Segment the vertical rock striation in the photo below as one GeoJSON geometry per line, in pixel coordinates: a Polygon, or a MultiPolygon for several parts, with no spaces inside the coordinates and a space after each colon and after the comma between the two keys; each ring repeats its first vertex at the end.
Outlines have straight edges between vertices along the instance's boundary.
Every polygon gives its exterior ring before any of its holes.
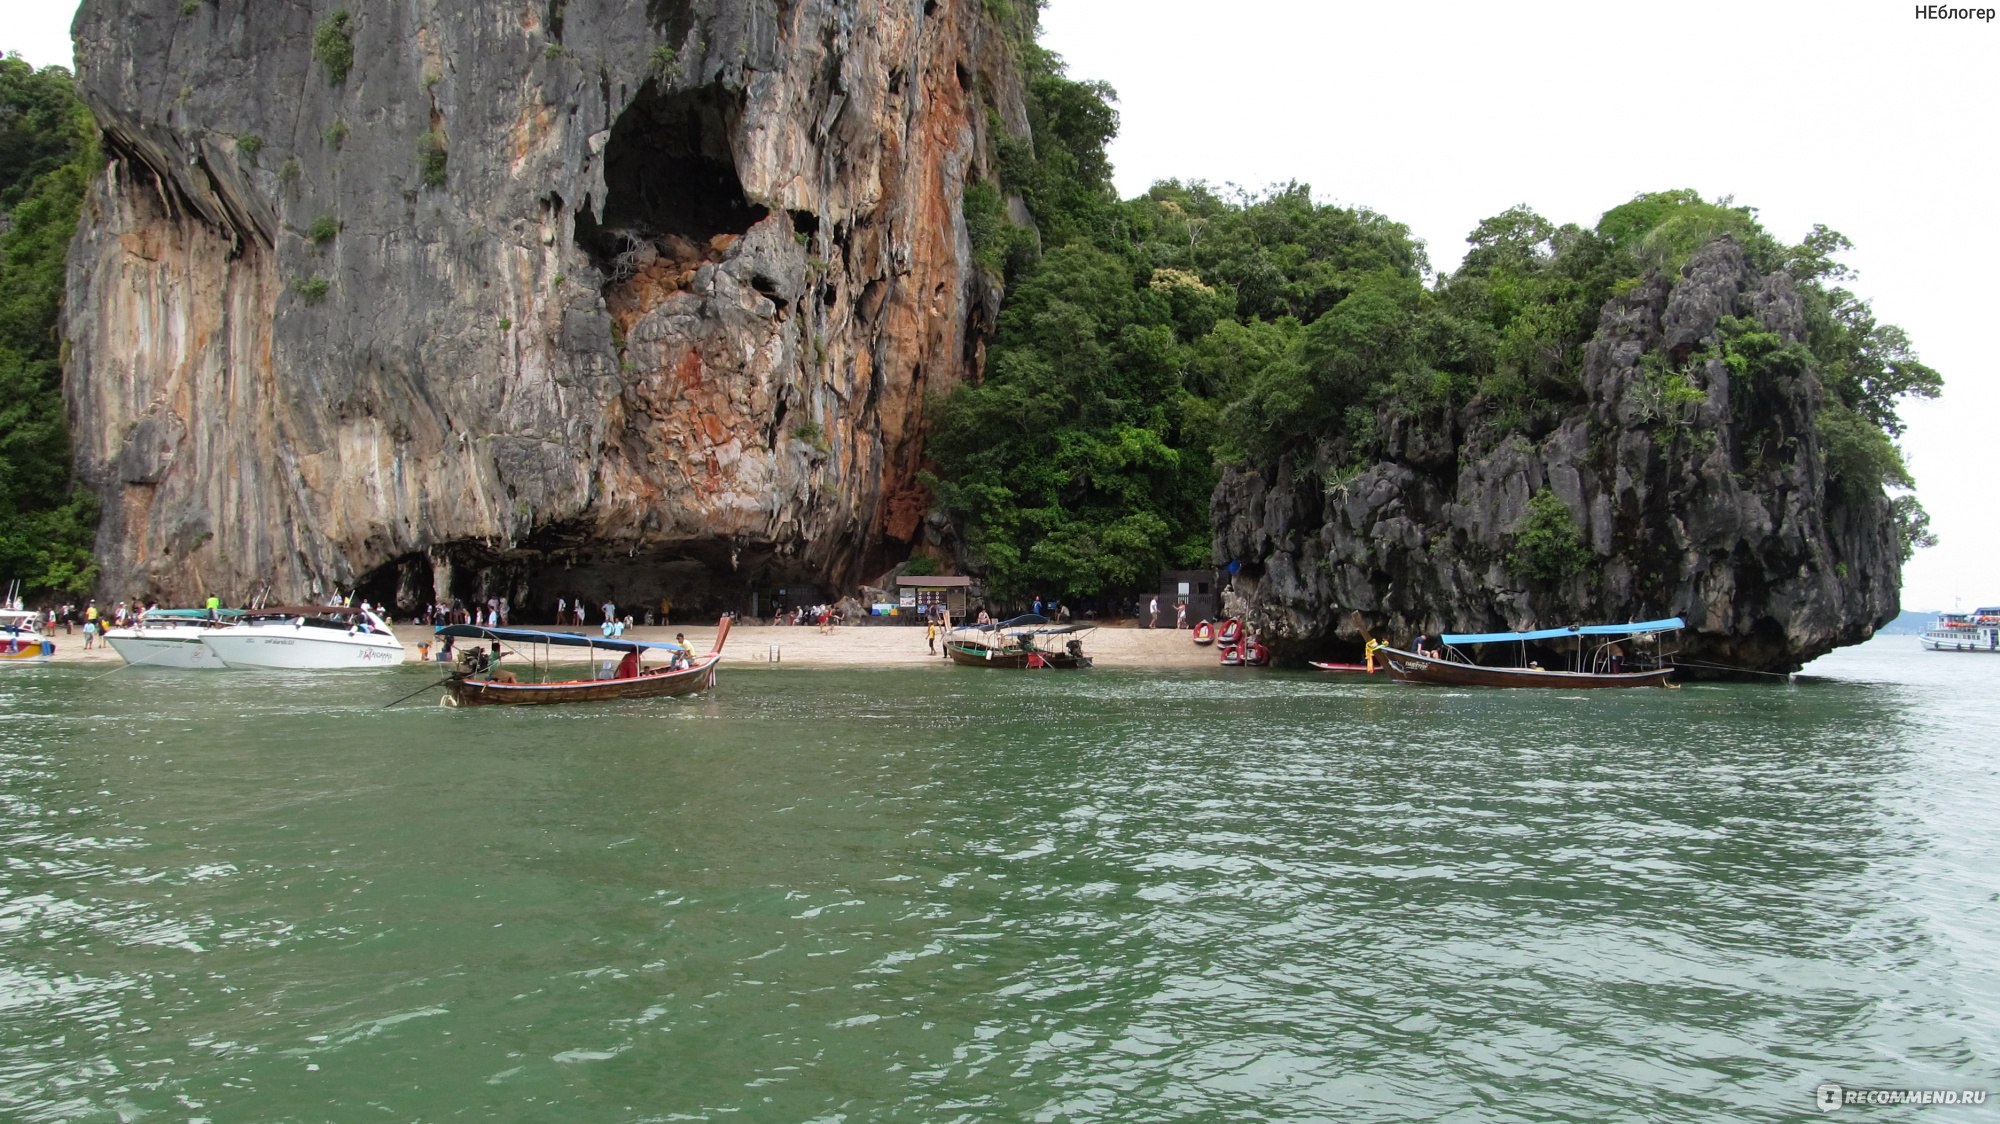
{"type": "Polygon", "coordinates": [[[1736,317],[1790,345],[1805,337],[1805,307],[1787,275],[1758,275],[1732,240],[1705,247],[1672,281],[1657,275],[1606,305],[1583,365],[1582,402],[1546,434],[1495,434],[1473,411],[1431,417],[1379,416],[1390,456],[1357,476],[1330,486],[1298,479],[1290,462],[1270,472],[1226,472],[1213,497],[1218,560],[1243,563],[1236,583],[1253,621],[1276,651],[1297,654],[1377,636],[1402,644],[1418,633],[1492,631],[1679,616],[1690,623],[1680,650],[1693,659],[1736,668],[1788,672],[1832,648],[1861,641],[1897,614],[1902,549],[1888,501],[1878,486],[1842,489],[1830,476],[1817,423],[1825,391],[1812,369],[1745,377],[1717,353],[1725,317],[1736,317]],[[1558,498],[1578,533],[1588,561],[1573,573],[1541,581],[1523,575],[1515,556],[1533,495],[1546,488],[1558,498]],[[1699,401],[1665,402],[1647,365],[1681,371],[1699,401]]]}
{"type": "Polygon", "coordinates": [[[103,125],[109,159],[72,250],[65,332],[79,474],[104,500],[99,552],[107,588],[190,600],[200,595],[298,597],[358,583],[424,601],[455,572],[553,600],[563,567],[581,567],[613,595],[632,596],[675,563],[704,571],[717,601],[792,576],[845,584],[917,534],[925,500],[917,490],[924,395],[978,371],[997,296],[972,262],[960,202],[967,179],[985,176],[988,121],[1027,131],[1010,41],[978,4],[916,0],[560,0],[349,5],[350,70],[322,46],[337,4],[86,0],[76,22],[81,90],[103,125]]]}

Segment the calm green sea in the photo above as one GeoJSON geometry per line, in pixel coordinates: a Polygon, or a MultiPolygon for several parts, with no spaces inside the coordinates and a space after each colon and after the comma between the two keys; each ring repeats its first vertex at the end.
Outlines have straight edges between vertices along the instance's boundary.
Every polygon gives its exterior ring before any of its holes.
{"type": "Polygon", "coordinates": [[[1813,1116],[1816,1085],[1991,1090],[1986,1108],[1844,1108],[1835,1119],[1985,1119],[2000,1108],[2000,657],[1924,653],[1902,636],[1827,657],[1804,682],[1625,692],[1449,692],[1305,672],[1013,674],[954,668],[826,672],[727,665],[710,698],[517,711],[382,705],[430,679],[427,670],[307,676],[66,667],[4,669],[0,699],[0,1119],[24,1121],[568,1121],[1795,1120],[1813,1116]]]}

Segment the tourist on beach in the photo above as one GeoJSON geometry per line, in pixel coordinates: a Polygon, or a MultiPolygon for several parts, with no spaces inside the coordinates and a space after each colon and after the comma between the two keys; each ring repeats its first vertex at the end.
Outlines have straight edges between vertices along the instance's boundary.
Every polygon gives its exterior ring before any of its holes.
{"type": "Polygon", "coordinates": [[[1176,623],[1175,628],[1178,630],[1188,628],[1187,617],[1187,605],[1184,599],[1176,602],[1176,623]]]}
{"type": "Polygon", "coordinates": [[[938,629],[937,620],[933,617],[928,620],[926,628],[926,637],[930,655],[937,655],[936,644],[938,629]]]}
{"type": "Polygon", "coordinates": [[[1149,628],[1157,628],[1159,615],[1159,601],[1156,594],[1150,600],[1148,608],[1149,616],[1149,628]]]}

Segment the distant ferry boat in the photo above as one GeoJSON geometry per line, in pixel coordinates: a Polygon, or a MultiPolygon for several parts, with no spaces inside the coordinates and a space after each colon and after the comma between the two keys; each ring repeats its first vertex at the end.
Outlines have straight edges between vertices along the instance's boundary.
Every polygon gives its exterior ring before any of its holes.
{"type": "Polygon", "coordinates": [[[1940,614],[1933,627],[1922,634],[1921,641],[1925,649],[1935,651],[1971,651],[2000,652],[2000,607],[1984,607],[1969,613],[1954,613],[1940,614]]]}

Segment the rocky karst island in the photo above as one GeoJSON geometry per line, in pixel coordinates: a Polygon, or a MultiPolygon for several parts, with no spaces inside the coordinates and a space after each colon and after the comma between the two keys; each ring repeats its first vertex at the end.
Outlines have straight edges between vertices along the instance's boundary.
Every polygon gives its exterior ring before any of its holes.
{"type": "Polygon", "coordinates": [[[797,0],[348,6],[87,0],[79,14],[67,205],[81,215],[63,267],[43,216],[41,312],[21,399],[50,414],[59,377],[73,457],[13,501],[52,529],[10,547],[8,563],[71,595],[285,601],[349,591],[391,608],[503,596],[524,607],[579,593],[700,613],[765,608],[804,588],[831,602],[908,571],[966,575],[997,609],[1041,597],[1116,618],[1177,571],[1210,570],[1280,660],[1358,651],[1369,638],[1683,616],[1687,654],[1721,667],[1787,672],[1895,616],[1902,560],[1928,533],[1896,445],[1899,399],[1936,393],[1940,378],[1840,283],[1845,239],[1824,227],[1782,238],[1735,201],[1675,189],[1612,201],[1594,226],[1554,225],[1525,205],[1483,222],[1448,272],[1387,213],[1321,204],[1303,184],[1252,192],[1170,180],[1131,200],[1113,191],[1104,145],[1118,130],[1115,94],[1036,46],[1033,4],[797,0]]]}

